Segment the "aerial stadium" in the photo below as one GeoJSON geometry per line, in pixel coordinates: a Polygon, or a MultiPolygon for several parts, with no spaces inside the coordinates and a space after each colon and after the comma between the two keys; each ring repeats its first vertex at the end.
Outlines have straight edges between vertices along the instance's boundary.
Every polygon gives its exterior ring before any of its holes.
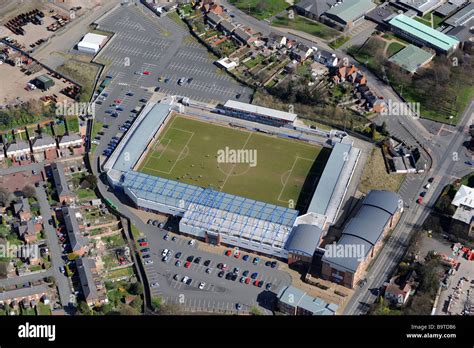
{"type": "MultiPolygon", "coordinates": [[[[335,221],[359,158],[360,151],[347,142],[337,142],[331,146],[324,146],[288,137],[265,134],[246,128],[199,119],[176,111],[171,103],[147,104],[103,167],[110,184],[116,190],[123,191],[138,209],[180,217],[179,232],[213,244],[221,244],[287,260],[296,260],[314,252],[324,231],[335,221]],[[254,161],[239,161],[232,157],[227,161],[220,160],[219,151],[229,154],[233,150],[255,152],[254,161]],[[309,224],[312,228],[301,228],[309,224]]],[[[244,119],[259,122],[257,112],[264,112],[266,125],[274,117],[276,126],[281,126],[280,118],[286,120],[297,117],[265,108],[247,114],[244,119]]]]}

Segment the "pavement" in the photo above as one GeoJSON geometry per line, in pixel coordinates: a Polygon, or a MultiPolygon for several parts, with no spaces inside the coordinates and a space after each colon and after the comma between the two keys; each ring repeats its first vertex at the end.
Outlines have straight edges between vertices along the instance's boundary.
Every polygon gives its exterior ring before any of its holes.
{"type": "Polygon", "coordinates": [[[60,301],[63,307],[67,309],[71,302],[75,301],[75,298],[71,291],[71,285],[68,277],[60,271],[60,267],[65,267],[65,262],[62,256],[62,251],[59,245],[59,241],[54,227],[47,222],[52,218],[51,208],[44,188],[41,184],[39,187],[36,187],[36,198],[38,199],[38,203],[40,207],[40,211],[43,218],[44,233],[45,233],[50,253],[52,266],[52,274],[54,275],[59,294],[60,301]]]}

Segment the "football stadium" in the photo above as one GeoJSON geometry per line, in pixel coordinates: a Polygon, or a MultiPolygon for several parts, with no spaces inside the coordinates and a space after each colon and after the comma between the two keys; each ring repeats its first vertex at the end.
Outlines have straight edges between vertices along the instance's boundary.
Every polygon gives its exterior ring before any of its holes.
{"type": "Polygon", "coordinates": [[[318,247],[314,234],[320,235],[336,218],[359,158],[360,151],[348,143],[338,142],[332,147],[319,145],[287,137],[266,134],[239,127],[215,123],[173,111],[172,104],[161,103],[147,105],[103,166],[111,186],[124,192],[138,209],[180,217],[180,232],[213,244],[222,244],[288,260],[291,254],[309,254],[318,247]],[[312,228],[295,228],[299,225],[313,225],[312,228]],[[301,245],[310,244],[302,250],[301,245]]]}

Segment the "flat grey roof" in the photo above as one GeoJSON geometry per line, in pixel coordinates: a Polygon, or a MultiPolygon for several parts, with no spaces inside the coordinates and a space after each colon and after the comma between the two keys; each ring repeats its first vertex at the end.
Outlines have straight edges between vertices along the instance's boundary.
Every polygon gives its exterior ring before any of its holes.
{"type": "Polygon", "coordinates": [[[307,211],[310,212],[325,215],[334,191],[339,181],[339,178],[346,162],[349,157],[349,154],[352,148],[351,144],[340,143],[336,143],[327,162],[307,211]]]}
{"type": "Polygon", "coordinates": [[[139,118],[134,122],[132,127],[126,134],[124,138],[120,141],[119,146],[107,162],[107,166],[119,171],[124,172],[128,171],[133,167],[140,157],[155,134],[166,118],[170,111],[170,105],[160,103],[153,106],[152,104],[148,105],[143,111],[139,118]]]}
{"type": "Polygon", "coordinates": [[[228,100],[224,105],[224,107],[242,111],[256,114],[268,117],[280,119],[292,122],[296,119],[297,115],[293,113],[278,110],[241,102],[233,100],[228,100]]]}
{"type": "Polygon", "coordinates": [[[464,25],[468,23],[473,19],[474,15],[474,3],[470,2],[467,6],[464,7],[460,10],[444,21],[444,24],[447,24],[455,27],[458,26],[464,25]]]}

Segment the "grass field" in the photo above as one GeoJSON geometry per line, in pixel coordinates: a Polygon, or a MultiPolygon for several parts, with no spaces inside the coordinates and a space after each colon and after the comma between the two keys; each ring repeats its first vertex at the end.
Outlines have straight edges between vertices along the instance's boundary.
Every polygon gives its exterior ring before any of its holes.
{"type": "Polygon", "coordinates": [[[166,126],[140,165],[138,170],[145,173],[229,193],[282,206],[291,206],[290,201],[299,209],[306,206],[324,167],[330,152],[319,147],[298,141],[273,137],[259,133],[211,124],[175,115],[166,126]],[[231,159],[220,161],[218,155],[219,151],[225,150],[226,146],[230,150],[247,150],[255,155],[256,162],[236,163],[231,159]]]}
{"type": "Polygon", "coordinates": [[[271,25],[289,28],[295,30],[301,31],[321,38],[325,40],[331,40],[341,34],[338,31],[318,22],[310,20],[306,18],[295,14],[293,18],[288,18],[288,14],[283,14],[285,15],[280,15],[274,18],[271,25]]]}
{"type": "Polygon", "coordinates": [[[262,20],[273,16],[283,11],[290,6],[285,0],[230,0],[229,2],[235,6],[240,10],[260,20],[262,20]]]}

